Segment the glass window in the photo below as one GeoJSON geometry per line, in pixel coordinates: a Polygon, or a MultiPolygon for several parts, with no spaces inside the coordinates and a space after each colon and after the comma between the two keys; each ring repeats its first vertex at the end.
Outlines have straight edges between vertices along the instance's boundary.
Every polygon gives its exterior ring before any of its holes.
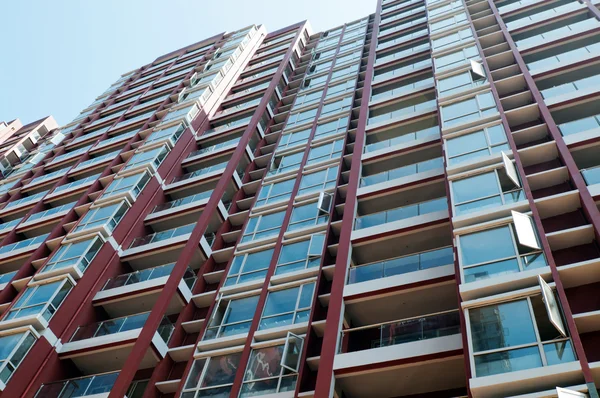
{"type": "Polygon", "coordinates": [[[292,126],[313,120],[316,116],[317,112],[317,108],[307,110],[290,114],[288,121],[286,126],[288,127],[292,126]]]}
{"type": "Polygon", "coordinates": [[[303,83],[299,91],[300,92],[302,92],[306,90],[311,90],[321,86],[326,82],[328,78],[328,74],[324,74],[324,75],[313,77],[306,78],[303,83]]]}
{"type": "Polygon", "coordinates": [[[329,71],[333,63],[333,60],[330,60],[319,63],[316,63],[311,65],[306,72],[307,76],[320,73],[322,72],[329,71]]]}
{"type": "Polygon", "coordinates": [[[438,98],[443,96],[455,94],[464,91],[480,86],[487,83],[487,79],[475,74],[470,71],[466,71],[461,73],[453,75],[449,77],[438,80],[437,86],[438,94],[438,98]]]}
{"type": "Polygon", "coordinates": [[[81,272],[85,271],[101,247],[103,243],[97,236],[96,238],[79,241],[62,245],[46,264],[42,272],[47,272],[57,269],[61,269],[77,265],[76,266],[81,272]]]}
{"type": "Polygon", "coordinates": [[[495,103],[493,96],[490,91],[468,99],[447,105],[441,106],[442,121],[445,128],[455,126],[492,115],[498,112],[495,103]]]}
{"type": "Polygon", "coordinates": [[[324,100],[327,100],[343,93],[350,92],[350,91],[354,92],[356,85],[356,79],[347,80],[342,82],[333,84],[328,87],[326,96],[324,100]]]}
{"type": "Polygon", "coordinates": [[[288,134],[284,133],[281,137],[280,141],[277,146],[278,151],[279,150],[295,146],[295,145],[306,144],[308,141],[312,128],[309,128],[298,131],[292,132],[288,134]]]}
{"type": "Polygon", "coordinates": [[[269,292],[261,318],[259,326],[259,330],[277,327],[281,327],[308,321],[312,304],[315,282],[310,283],[289,289],[273,291],[269,292]]]}
{"type": "MultiPolygon", "coordinates": [[[[332,81],[345,77],[349,77],[357,74],[359,69],[360,64],[358,63],[337,70],[332,73],[330,81],[332,81]]],[[[339,51],[342,51],[341,47],[339,51]]]]}
{"type": "Polygon", "coordinates": [[[270,249],[235,256],[230,267],[228,275],[225,284],[227,286],[259,279],[265,278],[274,250],[270,249]]]}
{"type": "Polygon", "coordinates": [[[269,169],[268,174],[270,175],[274,175],[297,169],[300,165],[304,156],[304,152],[294,152],[296,153],[281,155],[275,155],[269,169]]]}
{"type": "MultiPolygon", "coordinates": [[[[291,391],[295,389],[296,382],[298,374],[282,366],[282,362],[284,351],[284,345],[254,349],[251,354],[246,371],[244,374],[244,379],[239,397],[249,397],[291,391]]],[[[297,359],[300,353],[296,353],[295,358],[297,359]]]]}
{"type": "Polygon", "coordinates": [[[461,269],[464,283],[472,282],[490,278],[496,276],[509,274],[547,266],[546,260],[542,251],[534,249],[518,244],[513,223],[500,227],[464,235],[458,236],[461,269]]]}
{"type": "Polygon", "coordinates": [[[239,352],[220,356],[198,359],[194,361],[181,395],[182,398],[206,397],[216,397],[223,398],[228,397],[236,375],[242,353],[239,352]]]}
{"type": "Polygon", "coordinates": [[[106,228],[108,233],[112,232],[126,213],[129,208],[129,204],[125,201],[121,201],[110,205],[92,208],[87,212],[74,229],[73,232],[80,232],[91,229],[103,227],[106,228]]]}
{"type": "Polygon", "coordinates": [[[259,194],[255,206],[260,206],[279,201],[289,200],[296,180],[292,179],[261,186],[259,194]]]}
{"type": "Polygon", "coordinates": [[[431,40],[433,50],[438,50],[442,48],[448,47],[460,44],[469,40],[473,40],[473,33],[470,28],[466,28],[460,30],[456,32],[450,33],[441,37],[431,40]]]}
{"type": "Polygon", "coordinates": [[[351,109],[353,101],[353,97],[349,96],[330,103],[324,104],[321,111],[320,118],[331,114],[337,113],[351,109]]]}
{"type": "Polygon", "coordinates": [[[152,175],[145,171],[144,172],[127,176],[126,177],[116,178],[111,182],[102,194],[103,198],[121,194],[127,192],[131,192],[133,198],[136,198],[150,180],[152,175]]]}
{"type": "Polygon", "coordinates": [[[514,184],[508,177],[504,169],[497,169],[490,172],[480,174],[451,182],[454,206],[457,215],[462,215],[472,212],[525,200],[525,196],[522,189],[514,184]]]}
{"type": "Polygon", "coordinates": [[[203,338],[205,340],[235,335],[243,333],[247,333],[250,328],[251,324],[256,308],[258,302],[259,296],[252,296],[233,300],[221,299],[215,308],[210,324],[207,329],[203,338]]]}
{"type": "Polygon", "coordinates": [[[301,181],[299,190],[297,196],[317,191],[324,191],[332,188],[336,186],[339,167],[335,166],[323,170],[303,175],[301,181]]]}
{"type": "Polygon", "coordinates": [[[172,144],[175,144],[179,138],[185,130],[185,126],[181,123],[180,125],[172,126],[165,129],[157,130],[153,132],[148,136],[144,142],[144,145],[157,142],[165,139],[169,139],[172,144]]]}
{"type": "Polygon", "coordinates": [[[299,94],[296,98],[293,108],[297,109],[301,107],[310,105],[320,101],[324,90],[320,90],[312,92],[305,94],[299,94]]]}
{"type": "Polygon", "coordinates": [[[433,33],[453,26],[461,23],[467,21],[467,16],[465,12],[463,12],[458,14],[438,21],[430,24],[430,31],[433,35],[433,33]]]}
{"type": "Polygon", "coordinates": [[[479,54],[477,47],[474,44],[458,51],[454,52],[444,55],[436,57],[433,59],[436,73],[442,70],[455,67],[471,59],[478,58],[479,54]]]}
{"type": "Polygon", "coordinates": [[[480,377],[569,362],[576,360],[570,339],[562,337],[550,322],[541,295],[537,295],[523,299],[469,310],[470,331],[472,342],[475,367],[475,377],[480,377]]]}
{"type": "Polygon", "coordinates": [[[123,169],[124,170],[132,169],[139,166],[147,164],[151,164],[155,169],[159,166],[167,155],[169,151],[168,147],[162,146],[148,151],[140,152],[134,154],[129,160],[123,169]]]}
{"type": "Polygon", "coordinates": [[[336,158],[341,157],[343,150],[344,143],[344,139],[340,139],[320,146],[314,147],[310,149],[309,156],[306,165],[309,165],[328,160],[336,158]]]}
{"type": "Polygon", "coordinates": [[[316,267],[320,266],[322,253],[325,242],[325,234],[313,234],[309,239],[294,243],[283,245],[280,254],[275,272],[276,275],[284,274],[290,272],[316,267]]]}
{"type": "Polygon", "coordinates": [[[4,318],[5,321],[24,317],[42,315],[45,320],[49,321],[73,286],[68,279],[64,279],[55,282],[27,287],[4,318]]]}
{"type": "Polygon", "coordinates": [[[484,129],[452,138],[446,140],[446,149],[448,157],[448,161],[449,165],[454,165],[464,161],[475,159],[481,157],[499,153],[502,151],[510,150],[504,129],[501,123],[484,129]]]}
{"type": "Polygon", "coordinates": [[[282,211],[274,213],[252,217],[249,220],[242,238],[241,243],[243,243],[257,239],[261,239],[277,235],[283,222],[285,211],[282,211]]]}
{"type": "Polygon", "coordinates": [[[331,203],[331,195],[327,194],[328,201],[322,205],[320,202],[314,202],[298,206],[293,208],[290,221],[286,232],[288,232],[300,229],[306,227],[313,226],[329,222],[329,210],[331,203]]]}
{"type": "Polygon", "coordinates": [[[21,333],[0,336],[0,382],[6,384],[12,375],[29,351],[36,340],[35,336],[30,332],[21,333]]]}
{"type": "Polygon", "coordinates": [[[328,122],[322,122],[318,123],[315,133],[315,138],[322,138],[340,133],[346,131],[348,125],[349,117],[345,116],[328,122]]]}

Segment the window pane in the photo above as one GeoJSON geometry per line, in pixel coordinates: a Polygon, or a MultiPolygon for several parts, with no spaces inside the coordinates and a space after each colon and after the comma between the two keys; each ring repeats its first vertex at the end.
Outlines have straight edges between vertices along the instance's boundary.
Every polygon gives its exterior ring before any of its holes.
{"type": "Polygon", "coordinates": [[[475,357],[476,375],[479,377],[534,368],[543,366],[538,348],[536,346],[502,352],[488,354],[475,357]]]}
{"type": "Polygon", "coordinates": [[[460,243],[462,263],[463,266],[467,265],[476,264],[497,259],[510,257],[516,255],[511,234],[507,225],[499,228],[483,231],[462,236],[460,236],[460,243]]]}
{"type": "Polygon", "coordinates": [[[294,289],[289,289],[273,292],[270,293],[265,306],[263,317],[288,312],[294,311],[299,292],[299,288],[292,288],[294,289]]]}
{"type": "Polygon", "coordinates": [[[470,152],[484,148],[487,148],[487,143],[485,137],[484,131],[480,131],[464,135],[454,138],[448,140],[447,143],[448,157],[454,157],[461,154],[470,152]]]}
{"type": "Polygon", "coordinates": [[[495,172],[488,173],[482,174],[476,176],[455,181],[452,182],[452,187],[455,200],[457,204],[489,196],[500,194],[499,188],[495,172]]]}

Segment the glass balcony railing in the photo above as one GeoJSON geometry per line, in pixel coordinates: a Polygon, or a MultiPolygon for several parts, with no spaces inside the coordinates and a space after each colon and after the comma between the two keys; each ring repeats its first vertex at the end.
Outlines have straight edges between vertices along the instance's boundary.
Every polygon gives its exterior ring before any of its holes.
{"type": "Polygon", "coordinates": [[[171,201],[155,206],[151,213],[155,213],[169,209],[175,208],[181,206],[199,201],[210,198],[212,194],[213,190],[208,191],[189,196],[175,200],[171,201]]]}
{"type": "Polygon", "coordinates": [[[23,217],[0,224],[0,231],[11,229],[19,223],[22,219],[22,218],[23,217]]]}
{"type": "Polygon", "coordinates": [[[121,151],[121,149],[116,150],[98,157],[89,159],[78,164],[73,170],[80,170],[90,166],[94,164],[98,164],[102,162],[107,161],[111,159],[115,159],[121,151]]]}
{"type": "MultiPolygon", "coordinates": [[[[155,267],[120,275],[107,281],[102,290],[106,290],[131,285],[146,281],[160,278],[169,275],[174,267],[176,263],[171,263],[155,267]]],[[[192,269],[188,267],[184,275],[183,279],[188,287],[191,289],[196,281],[196,275],[192,269]]]]}
{"type": "Polygon", "coordinates": [[[171,183],[173,183],[181,181],[200,176],[226,168],[228,162],[223,162],[218,164],[200,169],[193,172],[184,174],[180,176],[174,178],[171,183]]]}
{"type": "Polygon", "coordinates": [[[403,108],[381,115],[369,117],[367,124],[371,125],[394,119],[399,117],[431,108],[436,106],[436,99],[425,101],[414,105],[403,108]]]}
{"type": "Polygon", "coordinates": [[[389,139],[365,145],[363,152],[366,153],[375,151],[386,148],[403,143],[413,141],[419,139],[423,139],[433,137],[439,137],[440,133],[439,126],[434,126],[428,128],[389,139]]]}
{"type": "Polygon", "coordinates": [[[533,70],[539,67],[542,67],[546,69],[550,67],[555,68],[559,67],[563,63],[567,63],[589,56],[594,56],[600,53],[600,43],[595,43],[590,45],[585,46],[550,57],[527,63],[526,67],[530,70],[533,70]]]}
{"type": "Polygon", "coordinates": [[[58,156],[53,159],[49,164],[59,163],[60,162],[65,160],[82,154],[88,151],[91,147],[91,145],[90,145],[83,147],[74,151],[65,153],[58,156]]]}
{"type": "Polygon", "coordinates": [[[37,193],[37,194],[25,197],[15,200],[7,204],[2,210],[6,210],[8,209],[17,207],[26,203],[37,201],[44,197],[48,192],[49,191],[45,191],[43,192],[37,193]]]}
{"type": "Polygon", "coordinates": [[[596,167],[586,169],[582,169],[581,172],[585,181],[587,186],[591,185],[598,184],[600,183],[600,166],[594,166],[596,167]]]}
{"type": "Polygon", "coordinates": [[[443,167],[443,158],[440,157],[404,166],[383,172],[361,178],[360,183],[360,187],[367,186],[383,182],[416,174],[422,172],[443,167]]]}
{"type": "Polygon", "coordinates": [[[232,121],[228,123],[217,126],[204,132],[202,135],[206,135],[235,128],[245,125],[249,123],[252,117],[253,116],[249,116],[244,118],[232,121]]]}
{"type": "Polygon", "coordinates": [[[130,248],[132,248],[150,244],[191,233],[195,225],[196,224],[189,224],[183,226],[155,233],[141,237],[135,238],[130,245],[130,248]]]}
{"type": "Polygon", "coordinates": [[[393,15],[388,15],[382,18],[381,24],[386,24],[406,18],[416,14],[421,13],[425,11],[425,6],[414,8],[413,9],[393,15]]]}
{"type": "Polygon", "coordinates": [[[95,395],[109,393],[113,387],[120,373],[118,372],[107,373],[56,382],[42,385],[36,395],[35,398],[66,398],[92,396],[95,395]]]}
{"type": "Polygon", "coordinates": [[[241,91],[236,92],[232,94],[226,98],[227,101],[242,97],[251,93],[254,92],[261,91],[259,90],[265,89],[269,86],[271,82],[267,81],[268,82],[254,86],[251,87],[241,91]]]}
{"type": "Polygon", "coordinates": [[[260,97],[253,100],[245,102],[222,110],[222,111],[218,112],[213,116],[215,117],[220,117],[240,111],[246,109],[256,106],[261,102],[262,98],[263,97],[260,97]]]}
{"type": "Polygon", "coordinates": [[[125,119],[114,125],[112,129],[115,130],[127,125],[130,125],[141,122],[145,122],[154,114],[155,110],[154,108],[153,110],[125,119]]]}
{"type": "Polygon", "coordinates": [[[420,88],[434,83],[433,77],[429,77],[410,84],[406,84],[388,91],[383,92],[376,94],[372,94],[371,99],[372,102],[390,98],[398,97],[407,92],[411,90],[420,88]]]}
{"type": "Polygon", "coordinates": [[[395,76],[398,76],[406,74],[414,70],[427,66],[432,66],[432,60],[429,58],[424,60],[418,61],[409,65],[398,68],[384,73],[378,74],[373,76],[373,81],[377,81],[386,80],[391,78],[395,76]]]}
{"type": "Polygon", "coordinates": [[[427,17],[420,17],[412,20],[392,27],[381,29],[378,35],[378,37],[379,37],[397,32],[407,29],[412,26],[415,26],[427,22],[427,17]]]}
{"type": "Polygon", "coordinates": [[[44,234],[36,237],[27,239],[17,242],[0,247],[0,255],[14,251],[24,249],[29,247],[38,245],[45,241],[49,235],[49,234],[44,234]]]}
{"type": "Polygon", "coordinates": [[[350,268],[349,275],[348,284],[352,284],[379,279],[395,275],[400,275],[421,270],[429,269],[452,264],[454,260],[453,253],[453,248],[450,246],[442,248],[399,257],[383,261],[358,266],[350,268]]]}
{"type": "MultiPolygon", "coordinates": [[[[354,352],[371,349],[415,342],[452,335],[460,334],[460,319],[458,310],[452,310],[433,314],[423,315],[384,323],[380,324],[358,327],[342,331],[342,335],[348,342],[347,347],[344,352],[354,352]]],[[[340,345],[340,350],[342,350],[343,345],[340,345]]]]}
{"type": "Polygon", "coordinates": [[[90,138],[99,137],[105,133],[109,128],[110,127],[106,127],[97,130],[90,133],[86,133],[80,136],[69,143],[69,144],[73,144],[89,140],[90,138]]]}
{"type": "Polygon", "coordinates": [[[517,47],[524,47],[544,44],[568,36],[574,32],[581,30],[581,31],[590,29],[598,26],[598,21],[594,18],[593,18],[564,26],[563,27],[517,41],[515,43],[517,47]]]}
{"type": "Polygon", "coordinates": [[[69,210],[74,206],[76,202],[72,202],[60,206],[36,213],[33,214],[27,218],[26,222],[29,222],[41,219],[47,217],[48,217],[54,214],[57,214],[63,211],[69,210]]]}
{"type": "Polygon", "coordinates": [[[600,85],[600,75],[592,76],[556,86],[546,89],[541,91],[542,96],[546,99],[560,95],[569,93],[596,86],[600,85]]]}
{"type": "Polygon", "coordinates": [[[0,285],[2,285],[8,283],[14,276],[19,271],[13,271],[4,274],[0,274],[0,285]]]}
{"type": "Polygon", "coordinates": [[[239,143],[240,137],[235,137],[235,138],[219,143],[207,147],[201,148],[199,149],[190,153],[187,157],[187,159],[200,155],[209,153],[214,152],[220,149],[228,146],[235,145],[239,143]]]}
{"type": "Polygon", "coordinates": [[[121,134],[97,143],[95,147],[96,148],[107,146],[113,143],[121,141],[132,137],[139,132],[136,130],[134,131],[128,132],[124,134],[121,134]]]}
{"type": "MultiPolygon", "coordinates": [[[[429,43],[423,43],[425,44],[418,45],[405,50],[396,52],[377,58],[376,63],[383,63],[398,59],[404,58],[418,52],[428,50],[430,47],[429,43]]],[[[384,43],[387,44],[389,43],[384,43]]]]}
{"type": "Polygon", "coordinates": [[[80,180],[73,181],[73,182],[56,187],[56,188],[51,192],[55,194],[63,191],[81,186],[92,181],[94,181],[99,177],[101,173],[100,173],[93,175],[80,180]]]}
{"type": "MultiPolygon", "coordinates": [[[[146,313],[137,314],[119,318],[112,319],[78,327],[69,341],[72,342],[109,335],[142,328],[151,312],[144,312],[146,313]]],[[[163,338],[164,343],[168,343],[175,326],[165,316],[156,332],[163,338]]]]}
{"type": "Polygon", "coordinates": [[[600,127],[600,114],[559,124],[558,127],[562,135],[566,136],[589,130],[594,129],[600,127]]]}
{"type": "Polygon", "coordinates": [[[447,197],[443,197],[428,201],[412,205],[406,206],[358,217],[356,218],[354,230],[357,230],[372,227],[388,223],[406,219],[413,217],[447,209],[447,197]]]}
{"type": "Polygon", "coordinates": [[[30,186],[41,183],[42,182],[51,180],[55,178],[58,178],[67,173],[68,168],[65,168],[34,178],[26,185],[30,186]]]}

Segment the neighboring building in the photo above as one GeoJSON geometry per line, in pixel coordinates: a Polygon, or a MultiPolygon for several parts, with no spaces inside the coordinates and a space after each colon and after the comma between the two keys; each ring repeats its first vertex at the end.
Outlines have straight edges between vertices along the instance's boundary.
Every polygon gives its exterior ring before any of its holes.
{"type": "Polygon", "coordinates": [[[600,12],[591,1],[380,0],[371,16],[313,35],[307,21],[270,33],[258,25],[206,39],[123,75],[71,123],[28,148],[35,159],[1,181],[0,237],[0,397],[316,397],[557,397],[556,386],[596,397],[600,375],[600,117],[600,12]]]}

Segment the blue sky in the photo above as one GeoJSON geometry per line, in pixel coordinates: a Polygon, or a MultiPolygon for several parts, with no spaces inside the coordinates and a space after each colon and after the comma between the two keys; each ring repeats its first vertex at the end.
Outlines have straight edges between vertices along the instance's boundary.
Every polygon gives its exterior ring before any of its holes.
{"type": "Polygon", "coordinates": [[[23,124],[52,114],[60,125],[68,123],[123,73],[143,65],[166,53],[224,31],[231,31],[255,23],[265,25],[268,31],[273,31],[305,19],[309,20],[315,32],[331,28],[373,13],[376,6],[376,0],[305,0],[294,3],[282,0],[222,0],[218,1],[196,0],[10,0],[1,2],[0,45],[0,122],[20,118],[23,124]]]}

